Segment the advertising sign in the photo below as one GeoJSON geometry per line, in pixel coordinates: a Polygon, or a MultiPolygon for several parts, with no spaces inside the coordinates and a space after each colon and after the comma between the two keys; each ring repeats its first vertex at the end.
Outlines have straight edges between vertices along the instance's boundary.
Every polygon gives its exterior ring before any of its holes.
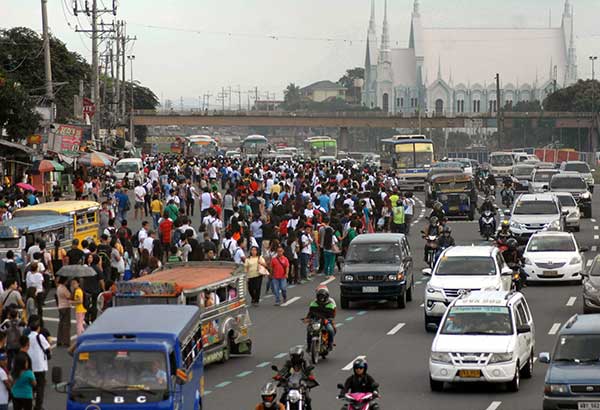
{"type": "Polygon", "coordinates": [[[79,152],[79,148],[82,142],[83,133],[83,129],[77,126],[60,124],[56,124],[55,127],[56,131],[52,134],[49,142],[49,146],[52,151],[63,154],[76,154],[79,152]]]}

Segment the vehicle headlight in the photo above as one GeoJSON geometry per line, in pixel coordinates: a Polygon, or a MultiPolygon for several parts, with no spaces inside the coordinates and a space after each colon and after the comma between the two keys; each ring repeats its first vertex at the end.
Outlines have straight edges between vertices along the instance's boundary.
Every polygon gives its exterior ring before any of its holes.
{"type": "Polygon", "coordinates": [[[510,228],[519,229],[524,229],[524,225],[518,222],[514,221],[510,221],[510,228]]]}
{"type": "Polygon", "coordinates": [[[431,356],[430,357],[431,361],[435,362],[446,363],[452,363],[452,360],[450,354],[445,352],[431,352],[431,356]]]}
{"type": "Polygon", "coordinates": [[[354,280],[354,276],[349,274],[345,275],[344,276],[344,281],[352,281],[354,280]]]}
{"type": "Polygon", "coordinates": [[[560,220],[556,220],[546,225],[546,228],[549,230],[560,230],[561,228],[560,220]]]}
{"type": "Polygon", "coordinates": [[[572,265],[576,265],[581,263],[582,261],[581,257],[580,256],[576,256],[574,257],[573,257],[569,264],[572,265]]]}
{"type": "Polygon", "coordinates": [[[582,194],[581,195],[580,197],[584,199],[589,199],[591,196],[592,195],[588,192],[586,192],[582,194]]]}
{"type": "Polygon", "coordinates": [[[426,292],[432,294],[437,293],[441,293],[441,289],[428,285],[427,284],[426,292]]]}
{"type": "Polygon", "coordinates": [[[288,393],[288,398],[291,403],[296,403],[302,399],[302,397],[301,393],[297,390],[290,390],[288,393]]]}
{"type": "Polygon", "coordinates": [[[547,394],[566,394],[569,392],[568,387],[566,384],[545,384],[544,388],[544,392],[547,394]]]}
{"type": "Polygon", "coordinates": [[[507,362],[511,361],[513,357],[513,352],[508,352],[510,353],[493,353],[490,359],[489,364],[494,363],[507,362]]]}
{"type": "Polygon", "coordinates": [[[321,327],[320,323],[318,322],[316,322],[312,324],[312,329],[315,330],[319,330],[321,327]]]}

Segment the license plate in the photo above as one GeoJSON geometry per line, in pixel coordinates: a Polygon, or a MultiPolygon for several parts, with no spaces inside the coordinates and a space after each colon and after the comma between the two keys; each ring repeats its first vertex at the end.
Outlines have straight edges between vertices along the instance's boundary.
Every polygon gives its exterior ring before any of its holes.
{"type": "Polygon", "coordinates": [[[459,377],[464,378],[480,378],[481,376],[481,371],[479,370],[459,370],[459,377]]]}
{"type": "Polygon", "coordinates": [[[457,206],[450,206],[449,209],[451,211],[458,211],[459,209],[459,207],[457,206]]]}
{"type": "Polygon", "coordinates": [[[242,328],[240,331],[240,335],[246,337],[248,334],[248,329],[246,328],[242,328]]]}
{"type": "Polygon", "coordinates": [[[558,271],[554,270],[550,271],[543,271],[543,276],[552,277],[554,277],[558,276],[558,271]]]}
{"type": "Polygon", "coordinates": [[[578,410],[599,410],[600,408],[600,401],[596,402],[579,402],[578,405],[578,410]]]}
{"type": "Polygon", "coordinates": [[[379,292],[379,288],[376,286],[363,286],[362,288],[362,292],[365,293],[377,293],[379,292]]]}

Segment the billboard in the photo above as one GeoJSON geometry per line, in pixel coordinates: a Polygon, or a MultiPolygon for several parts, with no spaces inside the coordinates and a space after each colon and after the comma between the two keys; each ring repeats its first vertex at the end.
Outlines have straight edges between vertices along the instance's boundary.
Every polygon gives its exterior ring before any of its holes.
{"type": "Polygon", "coordinates": [[[83,128],[71,125],[59,124],[55,124],[55,132],[50,134],[49,143],[49,150],[62,154],[71,155],[77,155],[79,152],[79,148],[82,143],[83,135],[83,128]]]}

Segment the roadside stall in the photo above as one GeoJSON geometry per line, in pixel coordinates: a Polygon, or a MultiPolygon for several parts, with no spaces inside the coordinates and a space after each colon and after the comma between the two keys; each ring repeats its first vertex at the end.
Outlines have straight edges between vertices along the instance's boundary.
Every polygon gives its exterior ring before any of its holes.
{"type": "Polygon", "coordinates": [[[31,177],[33,187],[35,187],[36,191],[41,192],[48,202],[52,195],[53,187],[56,185],[61,186],[62,174],[64,171],[64,166],[53,160],[48,160],[44,160],[36,161],[32,164],[31,177]]]}

